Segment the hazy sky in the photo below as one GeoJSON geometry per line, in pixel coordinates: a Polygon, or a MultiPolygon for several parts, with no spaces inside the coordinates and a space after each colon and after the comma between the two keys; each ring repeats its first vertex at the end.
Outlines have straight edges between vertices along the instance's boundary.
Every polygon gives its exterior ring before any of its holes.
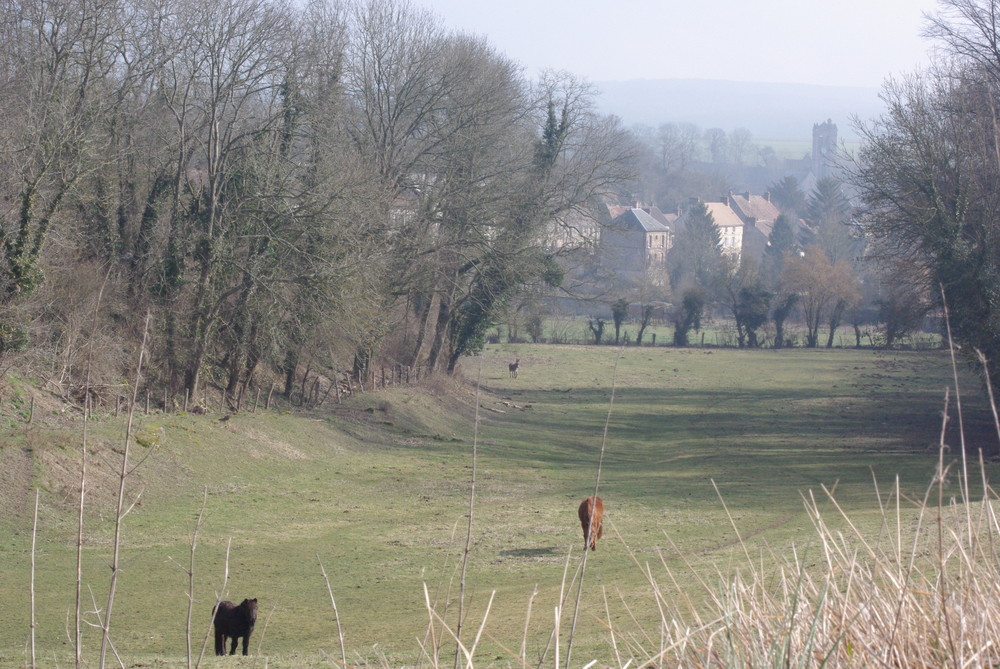
{"type": "Polygon", "coordinates": [[[890,75],[910,72],[926,62],[930,44],[920,36],[922,13],[936,9],[936,0],[585,0],[412,0],[413,4],[433,10],[448,27],[485,36],[499,49],[523,65],[530,76],[543,68],[565,69],[591,81],[670,78],[689,78],[834,85],[878,86],[890,75]]]}

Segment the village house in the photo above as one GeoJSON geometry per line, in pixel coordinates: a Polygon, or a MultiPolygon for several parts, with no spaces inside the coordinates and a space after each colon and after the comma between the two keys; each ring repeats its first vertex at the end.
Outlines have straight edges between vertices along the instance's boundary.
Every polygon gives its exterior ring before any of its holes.
{"type": "MultiPolygon", "coordinates": [[[[721,248],[723,253],[732,256],[738,260],[742,254],[744,230],[744,223],[731,207],[729,201],[721,201],[719,202],[705,202],[704,204],[720,232],[721,248]]],[[[684,214],[678,221],[678,225],[683,225],[684,214]]]]}
{"type": "Polygon", "coordinates": [[[729,205],[744,224],[742,247],[742,251],[747,257],[754,258],[762,257],[766,249],[775,221],[781,213],[770,200],[770,194],[754,195],[748,191],[741,194],[731,194],[728,199],[729,205]]]}
{"type": "Polygon", "coordinates": [[[632,207],[623,208],[608,207],[613,217],[610,223],[602,228],[600,238],[601,264],[624,278],[635,279],[665,267],[667,253],[670,247],[670,227],[645,209],[632,207]]]}

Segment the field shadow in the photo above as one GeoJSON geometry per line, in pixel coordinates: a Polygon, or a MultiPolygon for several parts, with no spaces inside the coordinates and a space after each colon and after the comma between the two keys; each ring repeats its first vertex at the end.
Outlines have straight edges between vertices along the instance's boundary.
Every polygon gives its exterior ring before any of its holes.
{"type": "Polygon", "coordinates": [[[524,548],[500,551],[501,557],[526,558],[544,558],[562,556],[562,551],[556,547],[550,546],[551,547],[524,548]]]}

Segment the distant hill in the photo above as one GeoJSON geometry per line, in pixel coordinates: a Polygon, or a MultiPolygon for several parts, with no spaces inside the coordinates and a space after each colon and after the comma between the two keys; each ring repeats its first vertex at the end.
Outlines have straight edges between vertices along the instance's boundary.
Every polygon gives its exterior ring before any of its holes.
{"type": "Polygon", "coordinates": [[[811,139],[812,125],[831,119],[838,127],[838,137],[844,141],[853,141],[857,136],[852,126],[853,116],[867,121],[881,114],[885,110],[877,88],[741,82],[715,80],[666,79],[594,82],[600,92],[597,102],[601,111],[619,116],[626,125],[642,124],[655,127],[666,122],[690,122],[704,129],[719,127],[728,132],[740,126],[750,130],[755,141],[797,139],[811,139]]]}

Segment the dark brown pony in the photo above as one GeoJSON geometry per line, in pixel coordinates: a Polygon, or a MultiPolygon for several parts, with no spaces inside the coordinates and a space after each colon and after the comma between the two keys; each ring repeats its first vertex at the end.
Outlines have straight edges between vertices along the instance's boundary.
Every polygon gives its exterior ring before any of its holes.
{"type": "Polygon", "coordinates": [[[517,378],[517,376],[519,365],[519,358],[512,363],[509,363],[508,368],[509,366],[509,376],[512,378],[517,378]]]}
{"type": "Polygon", "coordinates": [[[257,613],[257,598],[252,599],[244,599],[238,606],[229,601],[222,601],[213,612],[215,632],[215,647],[216,655],[225,655],[226,638],[231,639],[231,646],[230,655],[235,655],[239,637],[243,637],[242,652],[244,656],[248,655],[248,642],[256,621],[257,613]]]}
{"type": "Polygon", "coordinates": [[[603,519],[604,507],[602,499],[598,496],[590,496],[583,500],[579,506],[578,513],[582,526],[586,550],[588,546],[592,550],[596,550],[596,543],[603,535],[603,519]]]}

